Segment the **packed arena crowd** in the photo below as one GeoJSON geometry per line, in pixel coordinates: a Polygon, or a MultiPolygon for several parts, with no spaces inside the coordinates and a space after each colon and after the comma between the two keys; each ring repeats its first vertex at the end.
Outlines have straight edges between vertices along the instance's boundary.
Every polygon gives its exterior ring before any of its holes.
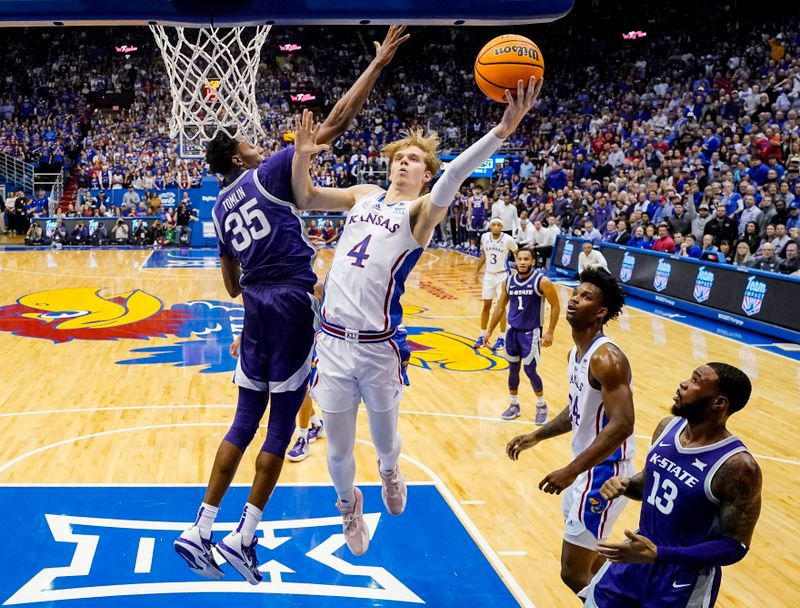
{"type": "MultiPolygon", "coordinates": [[[[560,233],[696,258],[715,251],[715,260],[791,275],[800,271],[800,57],[800,28],[797,19],[760,25],[734,35],[696,23],[692,35],[665,32],[637,42],[587,33],[580,48],[568,46],[548,64],[545,89],[534,110],[507,144],[493,178],[465,185],[437,234],[434,243],[477,253],[477,237],[498,213],[515,237],[547,252],[560,233]]],[[[86,194],[66,213],[84,217],[165,214],[154,202],[160,189],[197,187],[206,170],[202,161],[180,159],[176,141],[168,136],[169,88],[157,48],[145,29],[117,28],[113,37],[138,48],[135,53],[120,55],[99,29],[14,31],[0,43],[7,62],[5,83],[0,92],[0,151],[42,167],[73,167],[79,187],[98,189],[131,188],[148,192],[134,209],[112,208],[86,194]],[[116,111],[98,109],[98,95],[129,93],[129,105],[116,111]],[[68,61],[60,50],[67,44],[76,45],[68,61]]],[[[463,149],[499,117],[501,106],[486,99],[475,86],[470,59],[488,35],[481,30],[425,28],[413,31],[414,43],[380,79],[367,106],[351,126],[311,167],[316,185],[338,186],[385,181],[387,164],[380,147],[415,125],[439,132],[444,152],[463,149]]],[[[373,53],[368,42],[380,32],[313,28],[275,28],[263,52],[257,95],[264,120],[264,149],[275,151],[291,143],[291,116],[301,107],[290,98],[297,92],[311,94],[319,113],[332,106],[368,63],[373,53]],[[281,51],[278,45],[290,42],[301,48],[292,54],[281,51]]],[[[6,227],[25,235],[36,208],[31,199],[7,195],[6,227]]],[[[532,34],[546,54],[571,24],[553,24],[532,34]]],[[[335,243],[336,221],[309,226],[310,235],[321,244],[335,243]]]]}

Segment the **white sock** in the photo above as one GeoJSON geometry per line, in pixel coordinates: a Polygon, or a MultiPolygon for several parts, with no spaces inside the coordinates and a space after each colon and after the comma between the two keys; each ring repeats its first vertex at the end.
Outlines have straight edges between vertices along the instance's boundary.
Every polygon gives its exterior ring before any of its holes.
{"type": "Polygon", "coordinates": [[[307,439],[309,428],[299,428],[298,431],[298,438],[300,438],[307,439]]]}
{"type": "Polygon", "coordinates": [[[207,540],[211,538],[213,522],[214,523],[218,513],[218,507],[213,506],[203,502],[198,511],[195,523],[200,529],[200,533],[202,538],[207,540]]]}
{"type": "Polygon", "coordinates": [[[480,334],[479,337],[483,337],[486,335],[487,331],[485,328],[483,328],[480,330],[480,334]]]}
{"type": "Polygon", "coordinates": [[[322,424],[322,420],[315,414],[312,414],[310,418],[310,422],[312,426],[319,426],[322,424]]]}
{"type": "Polygon", "coordinates": [[[342,510],[351,510],[354,506],[355,499],[354,488],[353,488],[346,492],[338,494],[340,506],[341,506],[342,510]]]}
{"type": "Polygon", "coordinates": [[[537,396],[537,400],[536,405],[540,407],[543,406],[547,405],[543,396],[537,396]]]}
{"type": "Polygon", "coordinates": [[[518,395],[510,395],[510,404],[513,405],[519,405],[519,400],[518,395]]]}
{"type": "Polygon", "coordinates": [[[263,512],[250,503],[247,502],[243,510],[242,517],[236,531],[241,533],[243,538],[243,544],[249,546],[252,542],[256,529],[262,518],[263,512]]]}
{"type": "Polygon", "coordinates": [[[501,331],[498,336],[500,338],[505,339],[505,335],[506,333],[505,331],[501,331]]]}

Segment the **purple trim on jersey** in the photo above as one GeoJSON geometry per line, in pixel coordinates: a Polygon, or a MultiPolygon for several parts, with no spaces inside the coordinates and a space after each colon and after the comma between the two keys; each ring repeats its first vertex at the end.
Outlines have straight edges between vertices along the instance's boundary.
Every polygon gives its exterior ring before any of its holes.
{"type": "Polygon", "coordinates": [[[402,323],[403,311],[400,303],[400,299],[405,290],[405,281],[420,258],[424,250],[420,247],[407,255],[397,271],[393,274],[394,284],[394,290],[392,291],[391,284],[387,294],[392,292],[391,302],[388,310],[389,318],[385,322],[386,327],[390,326],[395,327],[402,323]]]}

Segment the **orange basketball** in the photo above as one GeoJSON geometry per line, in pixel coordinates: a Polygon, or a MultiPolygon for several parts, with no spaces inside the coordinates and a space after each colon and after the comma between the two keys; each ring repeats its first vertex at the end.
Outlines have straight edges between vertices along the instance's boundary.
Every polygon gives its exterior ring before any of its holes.
{"type": "Polygon", "coordinates": [[[479,53],[474,66],[474,75],[479,88],[490,98],[499,102],[506,102],[503,92],[507,89],[515,95],[518,80],[523,80],[526,89],[531,75],[540,80],[544,71],[544,61],[541,52],[535,43],[525,37],[517,35],[503,35],[492,40],[483,47],[479,53]]]}

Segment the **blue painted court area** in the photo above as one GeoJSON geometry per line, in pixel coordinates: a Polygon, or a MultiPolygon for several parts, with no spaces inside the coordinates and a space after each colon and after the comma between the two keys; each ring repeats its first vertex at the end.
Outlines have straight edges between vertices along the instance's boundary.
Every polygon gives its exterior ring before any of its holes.
{"type": "Polygon", "coordinates": [[[220,264],[217,250],[212,248],[204,249],[164,249],[154,250],[144,263],[143,268],[218,268],[220,264]]]}
{"type": "MultiPolygon", "coordinates": [[[[139,487],[117,486],[98,487],[0,486],[0,529],[7,548],[0,557],[0,600],[6,605],[24,605],[105,608],[127,607],[170,608],[192,604],[211,608],[235,605],[282,607],[291,606],[337,607],[396,606],[480,606],[507,607],[519,605],[434,485],[411,485],[408,506],[403,517],[387,516],[380,497],[380,486],[361,486],[365,497],[365,515],[373,536],[368,554],[355,558],[345,546],[332,486],[278,486],[259,529],[258,555],[265,581],[254,587],[243,581],[231,567],[224,563],[225,579],[210,581],[191,573],[172,548],[173,539],[190,524],[205,489],[201,487],[150,486],[139,487]]],[[[213,538],[219,539],[236,526],[249,488],[233,487],[224,500],[213,538]]]]}

